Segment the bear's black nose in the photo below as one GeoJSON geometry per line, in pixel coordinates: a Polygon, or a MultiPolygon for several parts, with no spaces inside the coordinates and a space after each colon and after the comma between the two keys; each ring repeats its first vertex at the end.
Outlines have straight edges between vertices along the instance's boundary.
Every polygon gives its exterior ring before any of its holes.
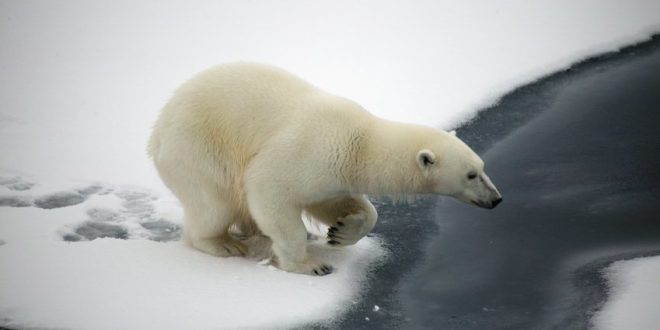
{"type": "Polygon", "coordinates": [[[499,199],[496,199],[491,202],[492,204],[492,208],[494,208],[500,203],[501,203],[503,199],[501,198],[497,198],[499,199]]]}

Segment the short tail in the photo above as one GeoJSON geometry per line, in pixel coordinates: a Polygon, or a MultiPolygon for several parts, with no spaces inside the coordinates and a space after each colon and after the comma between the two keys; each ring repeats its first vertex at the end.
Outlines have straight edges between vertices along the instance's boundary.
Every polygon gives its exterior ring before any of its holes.
{"type": "Polygon", "coordinates": [[[160,148],[160,139],[158,134],[157,133],[157,129],[154,127],[150,138],[147,147],[147,154],[153,159],[155,159],[159,152],[160,148]]]}

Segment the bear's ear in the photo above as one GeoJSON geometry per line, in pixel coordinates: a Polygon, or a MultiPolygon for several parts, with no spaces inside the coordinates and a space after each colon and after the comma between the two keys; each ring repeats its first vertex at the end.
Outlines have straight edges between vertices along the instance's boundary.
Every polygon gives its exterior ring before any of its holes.
{"type": "Polygon", "coordinates": [[[435,155],[431,150],[425,149],[421,149],[417,154],[417,158],[418,164],[422,170],[424,170],[435,164],[435,155]]]}
{"type": "Polygon", "coordinates": [[[454,136],[456,136],[456,130],[453,130],[449,132],[448,133],[454,136]]]}

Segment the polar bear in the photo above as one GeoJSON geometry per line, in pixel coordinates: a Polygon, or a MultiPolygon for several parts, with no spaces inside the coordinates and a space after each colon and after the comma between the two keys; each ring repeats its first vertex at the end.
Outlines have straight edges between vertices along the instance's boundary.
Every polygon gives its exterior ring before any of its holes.
{"type": "Polygon", "coordinates": [[[232,227],[245,236],[260,235],[270,238],[273,264],[286,271],[314,275],[331,273],[332,267],[306,254],[307,232],[301,217],[304,212],[328,226],[327,243],[338,246],[354,244],[368,233],[376,224],[377,212],[366,195],[397,196],[422,193],[447,195],[484,208],[494,208],[503,198],[484,171],[484,163],[472,150],[453,134],[429,127],[388,121],[372,115],[355,102],[327,93],[280,69],[256,63],[230,63],[211,68],[198,74],[179,88],[163,109],[154,126],[148,150],[164,183],[179,199],[184,209],[184,238],[194,248],[216,256],[242,256],[248,252],[245,243],[231,232],[232,227]]]}

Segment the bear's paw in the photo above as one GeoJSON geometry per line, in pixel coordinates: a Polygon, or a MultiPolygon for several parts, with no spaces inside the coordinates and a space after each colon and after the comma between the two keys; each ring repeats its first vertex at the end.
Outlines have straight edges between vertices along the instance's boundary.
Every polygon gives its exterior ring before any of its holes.
{"type": "Polygon", "coordinates": [[[291,263],[282,263],[277,261],[277,258],[274,258],[273,263],[279,268],[286,271],[291,272],[310,275],[322,276],[327,275],[333,272],[333,268],[332,266],[313,259],[308,257],[305,262],[291,263]]]}
{"type": "Polygon", "coordinates": [[[371,229],[375,223],[375,218],[371,220],[366,212],[358,212],[338,219],[335,223],[328,228],[327,237],[327,244],[335,246],[345,246],[354,244],[367,234],[371,229]]]}

